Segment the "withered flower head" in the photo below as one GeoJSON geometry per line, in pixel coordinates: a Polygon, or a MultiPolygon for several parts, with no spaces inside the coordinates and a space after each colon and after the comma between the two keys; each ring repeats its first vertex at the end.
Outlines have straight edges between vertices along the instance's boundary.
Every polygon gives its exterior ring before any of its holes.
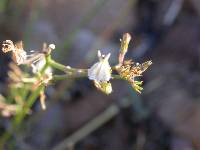
{"type": "Polygon", "coordinates": [[[15,48],[12,52],[12,57],[13,61],[17,63],[18,65],[22,64],[26,61],[27,55],[23,48],[23,44],[22,41],[20,41],[15,44],[15,48]]]}
{"type": "Polygon", "coordinates": [[[122,66],[120,67],[119,71],[121,76],[127,78],[133,78],[131,77],[141,76],[144,71],[146,71],[146,70],[152,63],[152,61],[147,61],[141,64],[140,63],[136,63],[131,60],[126,60],[128,61],[124,61],[122,66]]]}
{"type": "Polygon", "coordinates": [[[124,61],[123,63],[117,70],[120,76],[130,82],[132,86],[137,92],[141,93],[142,87],[139,86],[142,85],[143,82],[141,81],[135,81],[135,77],[142,76],[142,73],[147,70],[147,69],[152,63],[152,61],[147,61],[141,64],[140,63],[136,63],[131,60],[126,60],[128,61],[124,61]]]}
{"type": "Polygon", "coordinates": [[[10,51],[12,52],[12,57],[13,61],[19,65],[24,63],[27,57],[27,55],[23,48],[23,46],[22,41],[19,42],[14,45],[12,41],[11,40],[7,40],[3,42],[2,47],[3,45],[2,50],[5,54],[6,53],[10,51]]]}
{"type": "Polygon", "coordinates": [[[9,52],[10,51],[14,51],[15,47],[12,41],[10,40],[5,40],[7,41],[3,41],[2,47],[2,51],[5,53],[9,52]]]}

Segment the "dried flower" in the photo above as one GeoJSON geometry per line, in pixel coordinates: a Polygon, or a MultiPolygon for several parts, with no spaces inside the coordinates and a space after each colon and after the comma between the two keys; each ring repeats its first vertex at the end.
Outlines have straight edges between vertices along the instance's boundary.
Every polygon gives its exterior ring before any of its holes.
{"type": "Polygon", "coordinates": [[[133,80],[131,79],[137,76],[141,76],[144,71],[146,71],[146,70],[152,63],[152,61],[148,61],[144,63],[140,64],[141,63],[136,63],[131,60],[127,60],[129,61],[124,61],[123,65],[119,67],[121,68],[118,69],[119,74],[124,78],[128,79],[129,80],[133,80]]]}
{"type": "Polygon", "coordinates": [[[141,93],[141,91],[143,88],[141,86],[143,82],[141,81],[135,81],[135,77],[142,76],[142,74],[152,63],[152,61],[148,61],[141,64],[140,63],[136,63],[131,60],[127,60],[129,61],[124,61],[122,65],[118,68],[117,69],[118,72],[120,76],[130,82],[132,86],[137,92],[141,93]]]}
{"type": "Polygon", "coordinates": [[[12,57],[13,61],[19,65],[24,63],[26,61],[27,57],[27,55],[23,48],[23,46],[22,41],[19,42],[14,45],[12,41],[11,40],[7,40],[5,41],[4,41],[2,45],[3,45],[2,50],[5,54],[6,53],[10,51],[12,52],[12,57]]]}
{"type": "Polygon", "coordinates": [[[38,71],[37,70],[41,70],[39,69],[42,67],[39,67],[39,66],[43,66],[44,65],[41,65],[46,63],[45,58],[45,56],[50,54],[53,49],[55,49],[55,45],[54,44],[50,44],[47,48],[47,44],[45,42],[43,45],[43,48],[41,52],[35,52],[33,51],[34,53],[30,55],[28,55],[28,59],[23,63],[26,64],[31,65],[33,67],[33,71],[34,73],[38,71]],[[40,65],[38,66],[37,63],[38,64],[40,65]],[[36,69],[38,68],[36,67],[38,67],[40,68],[36,69]]]}
{"type": "Polygon", "coordinates": [[[104,54],[103,56],[99,50],[98,53],[99,62],[95,63],[89,70],[88,68],[88,76],[90,80],[93,80],[99,82],[106,82],[110,80],[111,76],[111,71],[112,71],[110,66],[108,60],[110,56],[110,53],[105,56],[104,54]]]}
{"type": "Polygon", "coordinates": [[[15,47],[12,41],[10,40],[5,40],[7,41],[3,41],[2,47],[3,45],[2,50],[5,54],[6,53],[10,51],[14,51],[15,47]]]}

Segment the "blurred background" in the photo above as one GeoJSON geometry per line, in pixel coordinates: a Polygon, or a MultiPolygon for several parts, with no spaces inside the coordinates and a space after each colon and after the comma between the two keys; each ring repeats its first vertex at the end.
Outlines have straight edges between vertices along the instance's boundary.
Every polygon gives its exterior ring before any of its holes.
{"type": "MultiPolygon", "coordinates": [[[[111,52],[111,64],[116,64],[120,45],[120,39],[125,32],[129,32],[133,36],[126,58],[133,58],[135,62],[153,61],[153,65],[146,71],[141,79],[144,83],[144,90],[141,95],[132,90],[131,86],[123,81],[113,81],[113,93],[108,96],[96,90],[91,82],[87,79],[75,80],[71,79],[62,81],[47,87],[46,91],[47,99],[47,110],[43,111],[38,100],[32,108],[32,114],[25,119],[22,125],[24,129],[18,134],[13,136],[13,140],[6,141],[7,149],[30,150],[64,150],[68,149],[83,150],[200,150],[200,52],[200,0],[194,0],[0,0],[0,42],[9,39],[15,41],[23,40],[26,50],[41,50],[43,42],[56,44],[56,49],[53,53],[53,58],[64,64],[79,68],[87,68],[97,61],[97,50],[101,49],[104,54],[111,52]]],[[[6,97],[8,92],[7,88],[7,73],[9,69],[8,65],[11,59],[8,55],[0,54],[0,93],[6,97]]],[[[0,119],[0,135],[10,128],[11,117],[6,117],[2,115],[0,119]]]]}

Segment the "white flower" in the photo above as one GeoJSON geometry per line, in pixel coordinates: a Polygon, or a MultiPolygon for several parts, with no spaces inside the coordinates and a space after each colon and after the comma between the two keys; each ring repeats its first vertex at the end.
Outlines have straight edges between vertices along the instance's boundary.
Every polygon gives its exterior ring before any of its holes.
{"type": "Polygon", "coordinates": [[[111,68],[109,64],[108,60],[110,56],[110,53],[105,56],[106,55],[102,55],[100,51],[98,51],[99,62],[95,63],[89,70],[88,68],[88,77],[91,81],[92,80],[99,82],[105,82],[110,80],[111,76],[111,68]]]}

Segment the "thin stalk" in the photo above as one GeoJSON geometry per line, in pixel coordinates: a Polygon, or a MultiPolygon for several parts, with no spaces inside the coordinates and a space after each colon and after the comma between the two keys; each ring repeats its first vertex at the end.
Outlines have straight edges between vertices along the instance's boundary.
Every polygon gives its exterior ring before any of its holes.
{"type": "MultiPolygon", "coordinates": [[[[14,119],[13,120],[13,126],[10,131],[4,133],[1,138],[0,141],[0,149],[2,149],[3,148],[6,141],[11,137],[13,132],[18,129],[20,125],[24,119],[29,109],[30,108],[31,108],[33,104],[34,104],[37,99],[37,98],[42,90],[44,90],[44,85],[40,85],[36,90],[34,90],[28,98],[25,104],[25,107],[19,111],[18,112],[14,119]]],[[[38,79],[43,75],[45,71],[48,67],[49,66],[47,62],[47,60],[45,65],[40,72],[40,74],[41,75],[37,76],[37,78],[38,79]]]]}
{"type": "Polygon", "coordinates": [[[62,71],[65,72],[71,71],[72,70],[68,68],[70,67],[68,67],[53,60],[52,60],[50,56],[49,56],[47,60],[49,65],[52,67],[62,71]]]}
{"type": "MultiPolygon", "coordinates": [[[[16,127],[21,124],[21,123],[25,117],[27,113],[27,112],[32,106],[35,102],[37,99],[37,98],[42,90],[44,90],[44,85],[40,85],[36,90],[34,90],[28,98],[26,103],[25,104],[25,108],[20,111],[16,116],[14,119],[14,128],[18,128],[16,127]]],[[[48,58],[51,56],[47,56],[46,59],[46,63],[42,69],[41,69],[40,73],[37,78],[38,79],[44,74],[46,69],[47,69],[49,65],[48,62],[48,58]]]]}
{"type": "MultiPolygon", "coordinates": [[[[62,75],[54,75],[52,80],[54,81],[59,80],[63,80],[71,78],[74,78],[87,77],[87,73],[88,69],[83,69],[71,68],[70,66],[66,66],[55,61],[49,56],[47,59],[49,66],[50,66],[64,72],[66,72],[66,74],[62,75]]],[[[124,79],[119,75],[117,75],[113,74],[112,77],[114,79],[124,79]]],[[[119,66],[114,66],[113,65],[112,70],[117,70],[117,67],[119,66]]]]}
{"type": "Polygon", "coordinates": [[[86,76],[87,74],[87,69],[83,69],[71,68],[70,66],[66,66],[57,62],[53,60],[52,60],[49,56],[47,60],[49,65],[50,66],[59,70],[67,73],[69,77],[70,76],[76,76],[74,77],[79,76],[77,77],[82,76],[86,76]]]}
{"type": "Polygon", "coordinates": [[[39,96],[40,92],[40,91],[44,90],[44,86],[42,85],[40,86],[31,94],[27,100],[27,102],[25,106],[18,114],[14,119],[14,129],[15,127],[17,128],[21,123],[25,117],[29,108],[31,108],[38,96],[39,96]]]}

